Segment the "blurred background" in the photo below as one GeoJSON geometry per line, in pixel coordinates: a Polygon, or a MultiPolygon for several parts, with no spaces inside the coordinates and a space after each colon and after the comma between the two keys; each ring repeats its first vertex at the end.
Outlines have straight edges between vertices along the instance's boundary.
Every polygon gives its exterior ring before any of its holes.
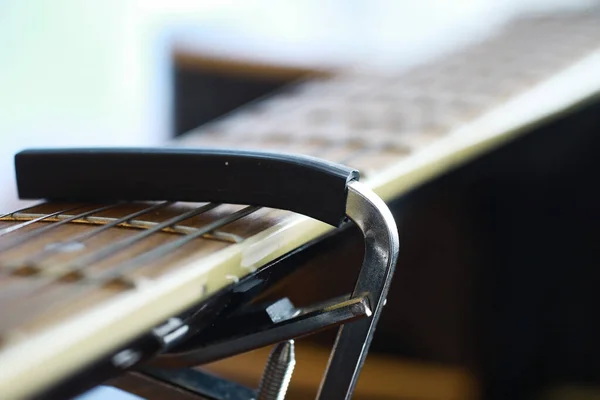
{"type": "MultiPolygon", "coordinates": [[[[419,63],[470,42],[481,40],[515,16],[559,9],[571,10],[585,7],[591,1],[573,0],[455,0],[394,1],[390,0],[259,1],[221,0],[109,0],[99,1],[5,0],[0,3],[0,177],[2,210],[17,206],[12,159],[15,152],[26,147],[157,145],[221,112],[218,106],[205,102],[191,110],[176,107],[176,96],[195,96],[194,89],[206,92],[208,88],[188,82],[186,74],[177,69],[177,64],[193,65],[195,59],[217,59],[280,67],[292,71],[286,75],[274,73],[272,82],[258,87],[246,87],[246,97],[254,97],[304,72],[336,69],[369,68],[398,70],[419,63]]],[[[218,103],[219,92],[202,94],[218,103]]]]}

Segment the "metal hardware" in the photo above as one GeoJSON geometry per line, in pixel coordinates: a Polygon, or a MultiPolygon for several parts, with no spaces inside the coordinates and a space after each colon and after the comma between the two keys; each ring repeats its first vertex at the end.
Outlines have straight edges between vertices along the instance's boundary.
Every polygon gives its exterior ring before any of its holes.
{"type": "MultiPolygon", "coordinates": [[[[336,299],[304,309],[295,309],[287,298],[263,308],[269,319],[269,323],[251,327],[250,332],[240,332],[239,326],[247,326],[247,324],[235,324],[236,318],[245,318],[244,314],[230,317],[228,326],[216,332],[215,337],[190,350],[177,353],[162,354],[150,361],[149,365],[169,368],[204,364],[271,344],[294,339],[328,327],[342,325],[339,330],[317,398],[321,400],[345,400],[350,399],[366,357],[378,319],[384,306],[397,260],[399,245],[397,229],[393,216],[383,201],[367,187],[353,180],[348,185],[346,214],[361,230],[365,239],[365,257],[351,298],[336,299]]],[[[284,367],[291,357],[289,344],[277,346],[275,354],[266,369],[259,393],[266,393],[258,400],[283,399],[292,368],[284,367]],[[270,391],[266,387],[272,385],[281,388],[270,391]],[[276,364],[281,363],[281,371],[276,369],[276,364]]]]}
{"type": "Polygon", "coordinates": [[[399,241],[397,227],[391,212],[382,200],[366,186],[355,181],[348,185],[347,215],[362,230],[365,240],[365,253],[363,262],[354,291],[352,296],[367,295],[373,310],[373,315],[369,318],[340,327],[330,358],[324,378],[317,398],[323,400],[350,399],[369,348],[375,328],[385,302],[395,268],[399,249],[399,241]]]}
{"type": "Polygon", "coordinates": [[[285,396],[287,392],[294,368],[296,363],[294,351],[294,341],[291,340],[277,344],[271,353],[258,388],[257,395],[257,400],[284,400],[285,396]]]}
{"type": "Polygon", "coordinates": [[[175,368],[205,364],[269,345],[307,335],[323,329],[371,316],[371,310],[366,296],[362,296],[343,301],[335,299],[325,304],[320,309],[298,309],[294,317],[260,326],[252,327],[252,333],[240,334],[237,329],[241,324],[231,323],[232,329],[219,331],[218,340],[211,341],[188,351],[176,353],[168,353],[162,354],[150,361],[149,365],[158,367],[175,368]]]}

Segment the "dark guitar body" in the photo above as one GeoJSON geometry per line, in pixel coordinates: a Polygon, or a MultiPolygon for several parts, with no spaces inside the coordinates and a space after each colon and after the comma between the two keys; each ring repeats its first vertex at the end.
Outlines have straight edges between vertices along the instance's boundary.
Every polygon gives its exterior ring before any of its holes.
{"type": "Polygon", "coordinates": [[[541,125],[529,135],[418,190],[405,200],[403,210],[405,216],[402,231],[404,247],[386,320],[379,334],[380,344],[399,343],[396,351],[446,362],[454,362],[469,366],[483,379],[484,399],[529,398],[550,386],[566,383],[600,385],[600,276],[599,261],[600,191],[598,184],[600,169],[600,103],[594,101],[569,115],[541,125]]]}

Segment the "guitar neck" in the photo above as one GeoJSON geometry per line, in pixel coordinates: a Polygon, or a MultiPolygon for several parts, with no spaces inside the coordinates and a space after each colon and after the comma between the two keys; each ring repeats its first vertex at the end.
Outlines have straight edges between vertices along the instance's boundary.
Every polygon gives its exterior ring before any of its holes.
{"type": "MultiPolygon", "coordinates": [[[[47,385],[185,309],[203,301],[267,263],[333,229],[326,224],[287,211],[223,204],[153,203],[88,204],[47,203],[0,217],[0,303],[0,369],[8,371],[0,377],[0,390],[10,398],[18,398],[47,385]],[[28,377],[39,376],[33,385],[28,377]],[[36,353],[36,360],[26,355],[36,353]],[[46,369],[49,362],[56,368],[46,369]]],[[[398,74],[340,74],[331,78],[302,82],[190,133],[172,145],[181,147],[244,148],[302,153],[345,164],[360,170],[364,182],[387,201],[401,196],[418,186],[529,131],[532,126],[593,98],[600,88],[600,16],[594,13],[516,22],[496,38],[411,71],[398,74]]]]}

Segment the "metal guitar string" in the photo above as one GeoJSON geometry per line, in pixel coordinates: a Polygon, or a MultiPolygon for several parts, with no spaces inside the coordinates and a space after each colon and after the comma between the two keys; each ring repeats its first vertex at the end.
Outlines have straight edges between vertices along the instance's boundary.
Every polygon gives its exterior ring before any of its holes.
{"type": "MultiPolygon", "coordinates": [[[[47,303],[44,308],[46,312],[76,300],[79,296],[91,288],[101,287],[111,283],[116,283],[127,288],[135,287],[135,280],[124,278],[123,274],[143,267],[150,257],[153,261],[163,256],[210,231],[217,229],[257,211],[260,207],[248,206],[244,208],[210,223],[204,226],[193,233],[185,235],[174,242],[168,243],[115,266],[105,272],[97,274],[96,276],[84,274],[76,281],[77,285],[72,287],[66,296],[62,296],[47,303]]],[[[33,285],[28,286],[28,292],[32,294],[60,280],[71,273],[78,272],[94,262],[82,262],[77,259],[72,263],[73,268],[69,272],[54,276],[36,277],[37,279],[33,285]]],[[[219,205],[210,203],[168,220],[162,224],[177,222],[200,214],[218,206],[219,205]]],[[[19,319],[21,314],[27,310],[28,305],[24,304],[3,320],[4,325],[10,326],[15,323],[10,319],[19,319]]],[[[126,246],[106,246],[101,251],[114,248],[117,252],[126,246]]],[[[136,243],[149,235],[138,234],[133,237],[136,243]]],[[[154,229],[152,233],[160,229],[154,229]]],[[[128,244],[134,244],[130,240],[128,244]]],[[[149,232],[144,230],[144,234],[149,232]]]]}
{"type": "MultiPolygon", "coordinates": [[[[46,226],[33,230],[22,236],[17,240],[0,245],[0,251],[4,251],[25,243],[29,239],[35,237],[66,224],[77,219],[85,218],[91,215],[112,209],[122,204],[117,203],[93,209],[79,214],[77,214],[57,222],[53,222],[46,226]]],[[[47,214],[45,218],[51,215],[47,214]]]]}
{"type": "MultiPolygon", "coordinates": [[[[173,203],[171,202],[163,202],[127,215],[120,218],[115,218],[108,222],[94,229],[69,238],[61,242],[54,243],[54,246],[45,248],[41,251],[29,257],[19,261],[19,265],[29,265],[41,261],[43,258],[59,251],[61,245],[66,245],[70,243],[82,243],[92,238],[113,227],[115,227],[125,223],[141,215],[156,211],[173,203]]],[[[69,223],[79,218],[68,218],[69,223]]]]}
{"type": "Polygon", "coordinates": [[[176,240],[157,247],[152,250],[141,254],[114,267],[109,271],[93,276],[86,277],[86,279],[91,279],[99,284],[104,284],[117,279],[123,279],[123,274],[131,272],[147,263],[160,258],[183,246],[193,240],[200,237],[206,233],[222,227],[237,220],[253,213],[261,208],[257,206],[248,206],[240,210],[206,225],[194,232],[183,236],[176,240]]]}
{"type": "Polygon", "coordinates": [[[111,283],[115,283],[128,288],[132,288],[136,286],[136,280],[124,276],[124,274],[132,272],[144,266],[149,261],[154,261],[164,256],[206,233],[219,228],[255,212],[260,207],[252,206],[248,206],[227,216],[208,224],[192,234],[185,235],[177,240],[157,247],[154,249],[115,266],[104,272],[101,272],[95,275],[85,275],[69,293],[69,294],[47,305],[46,310],[57,308],[64,304],[74,300],[83,293],[90,287],[101,287],[111,283]]]}
{"type": "Polygon", "coordinates": [[[30,265],[27,266],[28,270],[35,273],[36,281],[31,283],[28,293],[32,294],[56,281],[69,277],[74,277],[81,275],[81,271],[90,265],[99,261],[144,239],[166,227],[208,211],[218,206],[217,204],[209,203],[177,216],[169,219],[157,225],[150,229],[145,230],[119,242],[102,248],[97,251],[90,254],[83,255],[70,262],[60,265],[53,265],[46,268],[40,268],[40,266],[30,265]],[[59,269],[59,274],[52,274],[53,270],[59,269]],[[44,276],[38,276],[41,272],[44,276]]]}
{"type": "Polygon", "coordinates": [[[5,218],[13,216],[15,214],[21,213],[28,210],[33,209],[42,205],[46,203],[44,202],[29,206],[15,211],[13,211],[0,215],[0,220],[4,219],[5,218]]]}
{"type": "Polygon", "coordinates": [[[56,216],[60,214],[74,210],[82,206],[77,206],[67,209],[61,210],[32,219],[19,224],[8,227],[0,230],[0,236],[16,231],[30,225],[44,220],[48,218],[56,216]]]}
{"type": "MultiPolygon", "coordinates": [[[[112,227],[128,222],[137,216],[151,212],[163,207],[168,203],[161,205],[157,205],[137,212],[105,224],[97,229],[63,241],[62,243],[67,243],[80,242],[88,239],[112,227]]],[[[140,238],[135,238],[136,241],[147,236],[151,233],[161,230],[179,231],[179,233],[190,234],[194,234],[195,237],[210,234],[215,228],[198,234],[200,228],[184,229],[188,227],[182,227],[179,229],[174,229],[176,223],[181,221],[179,220],[173,224],[157,223],[145,221],[139,221],[135,226],[145,228],[145,233],[142,233],[140,238]]],[[[8,266],[5,265],[2,272],[9,273],[13,272],[20,268],[27,268],[31,270],[37,270],[35,263],[41,261],[44,257],[52,254],[58,251],[59,246],[44,249],[40,252],[20,261],[18,265],[8,266]]],[[[43,227],[31,232],[25,239],[40,235],[57,226],[80,219],[88,217],[94,214],[106,210],[101,208],[73,216],[59,222],[46,227],[43,227]]],[[[208,238],[235,243],[241,240],[234,235],[229,235],[221,233],[213,234],[208,238]]],[[[42,215],[26,222],[34,221],[38,222],[54,217],[58,217],[71,209],[42,215]]],[[[0,245],[0,252],[27,242],[21,237],[18,241],[10,242],[4,245],[0,245]]],[[[82,264],[86,262],[91,263],[96,262],[93,258],[80,261],[76,260],[72,263],[82,264]]],[[[111,253],[116,250],[112,247],[104,250],[111,253]]],[[[26,209],[6,214],[11,215],[26,210],[26,209]]],[[[252,212],[257,211],[263,207],[255,207],[252,212]]],[[[107,206],[109,208],[117,205],[107,206]]],[[[321,148],[321,152],[326,151],[321,148]]],[[[4,275],[0,271],[0,276],[4,275]]],[[[121,243],[116,245],[123,246],[121,243]]],[[[97,255],[99,258],[103,255],[97,255]]]]}

